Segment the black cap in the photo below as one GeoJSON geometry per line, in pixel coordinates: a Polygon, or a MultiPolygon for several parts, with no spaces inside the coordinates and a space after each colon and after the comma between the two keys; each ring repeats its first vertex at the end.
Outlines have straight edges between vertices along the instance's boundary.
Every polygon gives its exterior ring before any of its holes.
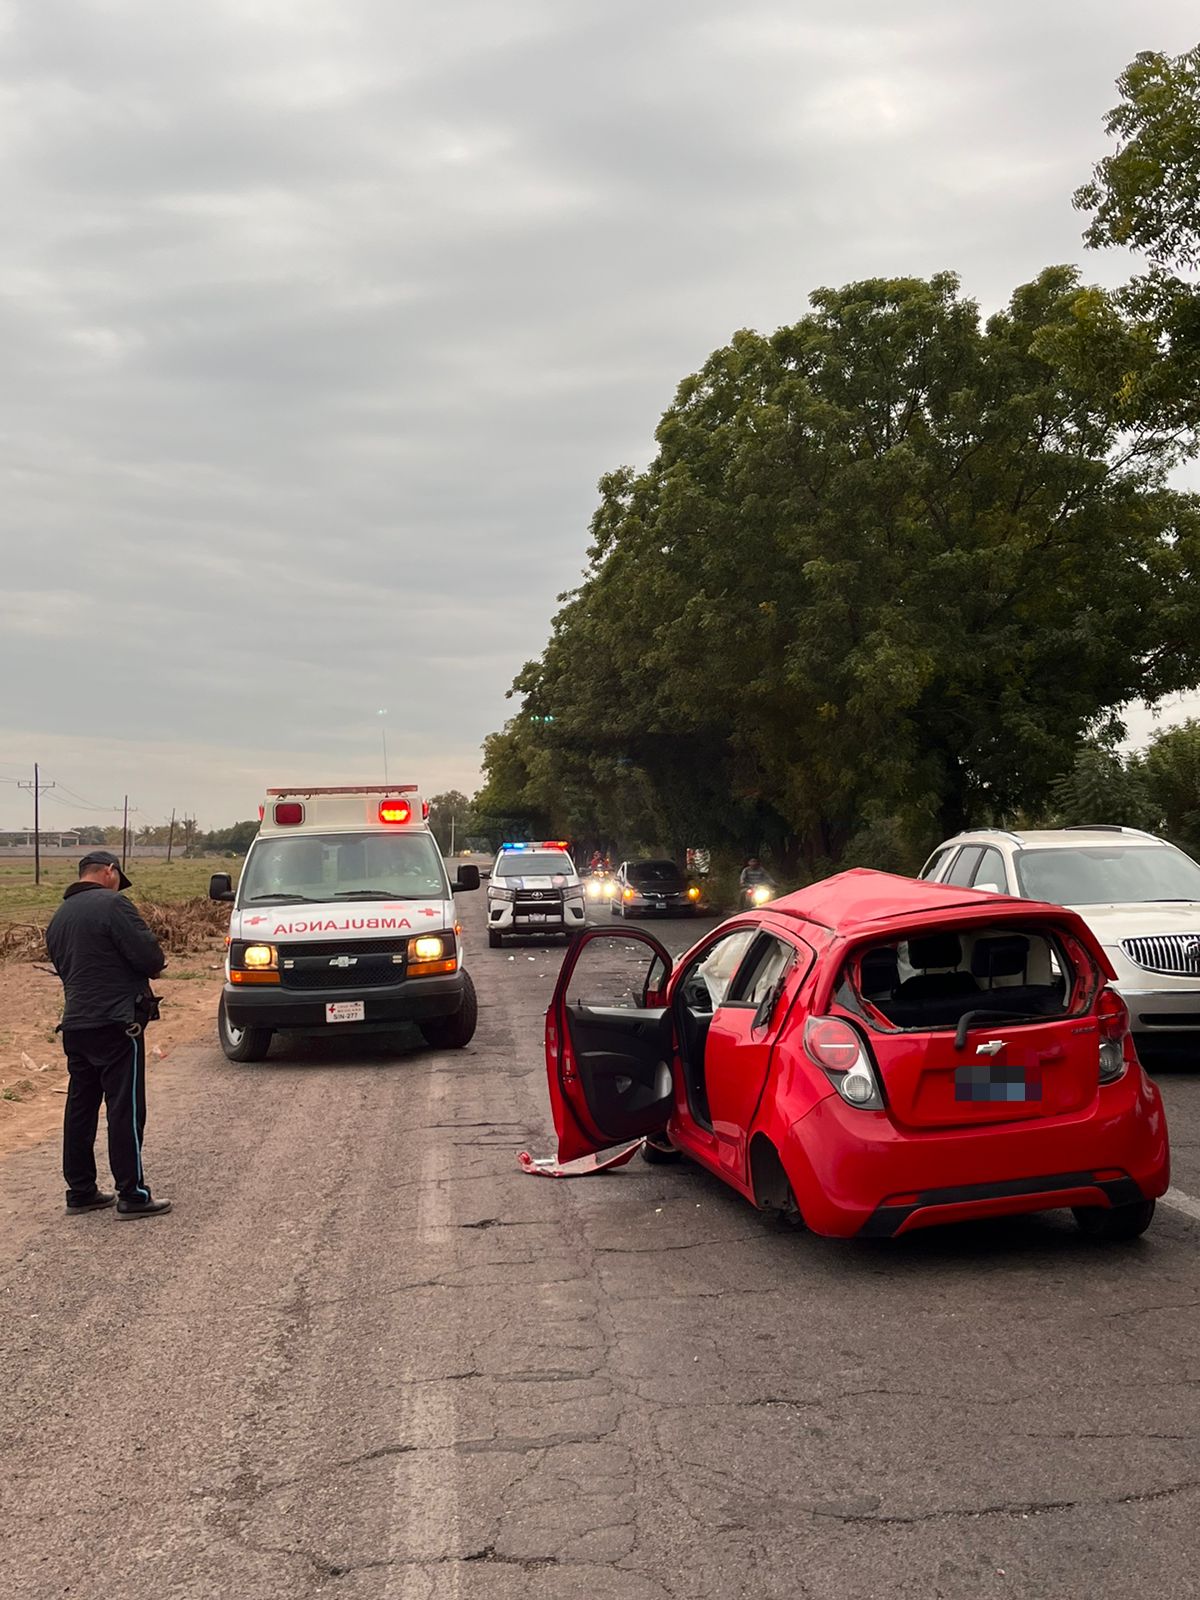
{"type": "Polygon", "coordinates": [[[116,868],[119,874],[119,889],[123,890],[131,887],[131,881],[122,870],[120,860],[113,852],[101,849],[97,849],[90,852],[81,859],[79,865],[81,874],[87,866],[98,865],[116,868]]]}

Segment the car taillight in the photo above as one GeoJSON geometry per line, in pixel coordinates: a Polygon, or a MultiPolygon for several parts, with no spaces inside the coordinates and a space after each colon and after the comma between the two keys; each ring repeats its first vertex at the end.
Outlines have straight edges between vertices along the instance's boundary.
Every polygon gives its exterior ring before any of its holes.
{"type": "Polygon", "coordinates": [[[1129,1032],[1129,1011],[1122,997],[1110,987],[1105,987],[1098,996],[1096,1010],[1100,1036],[1099,1057],[1099,1080],[1101,1084],[1116,1082],[1126,1071],[1126,1042],[1129,1032]]]}
{"type": "Polygon", "coordinates": [[[810,1017],[806,1022],[803,1037],[804,1048],[810,1059],[824,1071],[839,1095],[850,1105],[863,1109],[883,1109],[883,1099],[865,1044],[858,1032],[848,1022],[836,1017],[810,1017]]]}

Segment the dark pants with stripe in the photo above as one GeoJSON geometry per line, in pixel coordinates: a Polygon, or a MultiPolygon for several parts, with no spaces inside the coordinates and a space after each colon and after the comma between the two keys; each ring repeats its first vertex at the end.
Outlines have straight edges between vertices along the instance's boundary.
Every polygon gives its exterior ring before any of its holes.
{"type": "Polygon", "coordinates": [[[95,1193],[97,1186],[95,1147],[101,1101],[106,1105],[109,1162],[119,1195],[127,1200],[149,1199],[149,1187],[144,1181],[141,1152],[145,1121],[145,1040],[141,1032],[132,1038],[122,1023],[62,1030],[69,1076],[65,1113],[63,1170],[70,1198],[84,1199],[95,1193]]]}

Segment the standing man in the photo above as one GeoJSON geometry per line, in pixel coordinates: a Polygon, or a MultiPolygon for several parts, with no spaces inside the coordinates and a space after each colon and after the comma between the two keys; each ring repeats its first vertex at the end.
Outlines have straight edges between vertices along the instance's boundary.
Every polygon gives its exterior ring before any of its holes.
{"type": "Polygon", "coordinates": [[[131,886],[114,853],[96,849],[80,860],[78,881],[66,889],[63,901],[47,928],[46,943],[53,964],[65,987],[65,1004],[61,1028],[69,1075],[64,1124],[64,1170],[67,1211],[74,1214],[110,1206],[116,1200],[117,1216],[123,1220],[162,1214],[172,1209],[170,1200],[153,1198],[143,1175],[141,1150],[145,1119],[145,1022],[158,1013],[148,982],[166,966],[163,950],[131,902],[119,892],[131,886]],[[109,1161],[118,1195],[98,1190],[94,1149],[101,1101],[106,1105],[109,1161]]]}

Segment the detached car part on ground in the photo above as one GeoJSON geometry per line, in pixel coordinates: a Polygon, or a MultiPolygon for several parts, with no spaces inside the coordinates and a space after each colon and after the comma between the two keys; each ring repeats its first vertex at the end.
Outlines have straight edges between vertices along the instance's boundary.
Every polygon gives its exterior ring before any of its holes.
{"type": "Polygon", "coordinates": [[[1169,1182],[1168,1134],[1159,1092],[1138,1061],[1110,964],[1083,919],[1064,909],[858,869],[723,923],[676,963],[648,933],[621,931],[620,941],[641,941],[655,967],[634,1005],[579,1000],[581,967],[605,932],[588,932],[566,957],[546,1020],[546,1060],[560,1163],[574,1162],[640,1137],[650,1161],[687,1154],[757,1205],[831,1236],[889,1236],[940,1223],[1069,1207],[1086,1233],[1129,1239],[1143,1232],[1169,1182]]]}
{"type": "Polygon", "coordinates": [[[466,966],[452,895],[480,887],[478,868],[464,864],[452,885],[415,790],[360,787],[268,791],[257,836],[252,844],[235,894],[228,875],[213,875],[209,897],[233,902],[224,985],[218,1013],[218,1039],[227,1058],[244,1063],[265,1059],[275,1033],[307,1035],[380,1033],[413,1022],[434,1047],[461,1048],[472,1039],[478,1018],[475,990],[466,966]]]}

